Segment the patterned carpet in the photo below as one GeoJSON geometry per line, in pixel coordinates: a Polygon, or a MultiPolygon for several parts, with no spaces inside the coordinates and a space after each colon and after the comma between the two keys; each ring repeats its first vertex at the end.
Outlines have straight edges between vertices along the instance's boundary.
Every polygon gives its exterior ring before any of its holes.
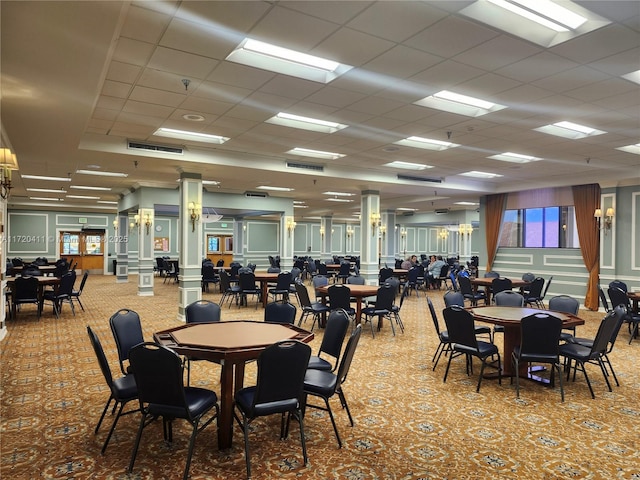
{"type": "MultiPolygon", "coordinates": [[[[561,404],[559,391],[522,381],[520,400],[516,400],[515,385],[485,379],[479,394],[475,392],[476,375],[466,376],[462,358],[454,360],[446,383],[442,382],[446,362],[442,361],[433,372],[431,359],[438,343],[424,294],[407,298],[401,313],[407,332],[392,336],[388,323],[374,339],[365,328],[344,390],[356,425],[352,428],[336,397],[331,401],[345,447],[338,449],[327,413],[309,409],[305,420],[310,467],[303,467],[297,425],[293,425],[288,441],[279,441],[279,419],[256,420],[251,436],[253,478],[352,479],[640,479],[640,383],[636,361],[640,360],[640,340],[627,345],[628,333],[623,329],[611,357],[621,384],[609,393],[597,366],[588,366],[597,399],[592,400],[583,377],[565,385],[566,402],[561,404]]],[[[138,414],[122,417],[104,456],[99,453],[111,420],[107,419],[97,436],[92,432],[109,394],[86,333],[87,323],[99,334],[115,375],[119,373],[115,346],[107,318],[119,308],[132,308],[140,314],[147,340],[155,331],[177,325],[178,286],[156,279],[154,297],[137,297],[137,277],[126,284],[116,284],[113,276],[90,276],[82,298],[86,311],[72,315],[67,305],[58,321],[48,309],[39,321],[30,305],[23,308],[17,319],[8,322],[8,336],[0,343],[1,377],[1,479],[181,479],[190,429],[185,422],[176,421],[173,446],[163,444],[160,421],[145,430],[133,474],[126,473],[138,421],[138,414]]],[[[246,477],[241,429],[235,428],[233,449],[218,451],[215,424],[198,437],[190,472],[192,479],[241,479],[246,477]]],[[[198,362],[192,369],[192,383],[219,391],[219,365],[198,362]]],[[[261,319],[262,310],[250,307],[223,307],[223,319],[261,319]]],[[[587,324],[578,328],[579,336],[592,337],[603,314],[580,311],[587,324]]],[[[442,292],[429,292],[439,314],[443,306],[442,292]]],[[[255,380],[255,363],[247,366],[245,385],[255,380]]],[[[323,331],[317,331],[312,350],[316,351],[323,331]]],[[[213,289],[204,298],[220,299],[213,289]]]]}

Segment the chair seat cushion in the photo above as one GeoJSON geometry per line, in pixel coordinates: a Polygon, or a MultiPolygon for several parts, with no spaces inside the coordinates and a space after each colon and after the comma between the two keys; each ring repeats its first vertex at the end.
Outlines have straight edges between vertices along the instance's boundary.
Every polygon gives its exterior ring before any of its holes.
{"type": "Polygon", "coordinates": [[[326,397],[332,395],[335,390],[338,379],[336,375],[328,371],[308,369],[305,375],[304,384],[304,391],[313,394],[326,397]]]}
{"type": "Polygon", "coordinates": [[[129,399],[137,398],[138,394],[138,390],[136,385],[134,376],[131,373],[120,378],[113,380],[113,387],[117,395],[121,401],[125,401],[129,399]]]}
{"type": "Polygon", "coordinates": [[[491,332],[491,328],[487,326],[476,326],[475,329],[475,333],[478,334],[488,334],[491,332]]]}
{"type": "Polygon", "coordinates": [[[317,356],[312,355],[310,358],[307,369],[330,371],[333,367],[331,363],[324,359],[317,356]]]}
{"type": "Polygon", "coordinates": [[[514,357],[519,357],[519,362],[549,363],[558,363],[558,356],[553,354],[526,353],[521,353],[520,347],[516,346],[513,351],[514,357]]]}
{"type": "Polygon", "coordinates": [[[588,360],[592,348],[581,345],[574,343],[567,343],[560,346],[560,355],[584,361],[588,360]]]}
{"type": "Polygon", "coordinates": [[[498,349],[496,345],[488,342],[479,341],[477,342],[478,350],[468,346],[459,344],[454,344],[454,350],[462,353],[466,353],[484,358],[498,353],[498,349]]]}
{"type": "Polygon", "coordinates": [[[298,407],[298,403],[297,399],[290,399],[253,405],[253,401],[256,389],[257,387],[253,386],[242,389],[236,393],[235,397],[236,405],[249,417],[265,416],[277,413],[292,411],[298,407]]]}

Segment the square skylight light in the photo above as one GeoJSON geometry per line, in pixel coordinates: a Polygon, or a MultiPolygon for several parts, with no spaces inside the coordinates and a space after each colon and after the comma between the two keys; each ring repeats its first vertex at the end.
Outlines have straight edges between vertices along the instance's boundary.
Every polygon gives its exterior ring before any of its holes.
{"type": "Polygon", "coordinates": [[[417,105],[436,109],[449,112],[472,117],[476,117],[484,115],[507,108],[506,106],[445,90],[443,90],[423,99],[413,102],[417,105]]]}
{"type": "Polygon", "coordinates": [[[502,177],[502,175],[498,174],[479,171],[471,171],[463,173],[459,174],[459,175],[477,178],[491,179],[492,178],[502,177]]]}
{"type": "Polygon", "coordinates": [[[389,163],[383,164],[383,166],[402,169],[413,170],[423,170],[433,168],[433,166],[428,165],[409,162],[401,161],[394,161],[389,163]]]}
{"type": "Polygon", "coordinates": [[[534,129],[535,131],[572,139],[579,139],[603,134],[608,132],[603,131],[566,121],[562,121],[553,124],[540,127],[534,129]]]}
{"type": "Polygon", "coordinates": [[[257,189],[275,191],[289,192],[294,190],[295,189],[287,187],[267,186],[258,186],[257,189]]]}
{"type": "MultiPolygon", "coordinates": [[[[458,12],[468,17],[547,48],[562,43],[610,24],[609,20],[569,0],[478,0],[458,12]]],[[[583,2],[588,6],[589,2],[583,2]]]]}
{"type": "Polygon", "coordinates": [[[249,38],[245,38],[226,58],[226,60],[262,69],[326,84],[353,68],[353,67],[330,60],[274,45],[249,38]]]}
{"type": "Polygon", "coordinates": [[[296,115],[284,112],[281,112],[265,121],[267,123],[318,132],[331,134],[349,126],[347,125],[329,121],[296,115]]]}
{"type": "Polygon", "coordinates": [[[334,160],[345,156],[346,155],[333,152],[328,152],[296,147],[286,152],[290,154],[311,157],[325,159],[329,159],[334,160]]]}
{"type": "Polygon", "coordinates": [[[128,174],[120,172],[113,172],[97,170],[86,170],[80,169],[75,171],[75,173],[79,174],[90,175],[100,176],[117,177],[128,177],[128,174]]]}
{"type": "Polygon", "coordinates": [[[394,142],[395,144],[425,149],[442,151],[447,149],[452,148],[459,146],[460,145],[449,142],[437,140],[414,136],[412,136],[405,139],[394,142]]]}
{"type": "Polygon", "coordinates": [[[509,152],[505,152],[505,153],[493,155],[486,158],[499,160],[508,162],[517,163],[527,163],[541,160],[541,158],[509,152]]]}
{"type": "Polygon", "coordinates": [[[158,136],[199,142],[217,144],[222,144],[229,140],[229,138],[221,136],[203,133],[165,128],[163,127],[156,130],[152,135],[158,136]]]}
{"type": "Polygon", "coordinates": [[[636,154],[640,154],[640,142],[639,144],[629,145],[620,147],[616,147],[616,149],[630,153],[636,154]]]}

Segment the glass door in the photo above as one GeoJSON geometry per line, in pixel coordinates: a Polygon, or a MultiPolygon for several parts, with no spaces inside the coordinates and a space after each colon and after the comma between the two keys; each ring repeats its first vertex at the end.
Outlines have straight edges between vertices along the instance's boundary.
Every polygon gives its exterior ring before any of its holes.
{"type": "Polygon", "coordinates": [[[104,231],[97,230],[95,231],[69,231],[60,233],[60,247],[59,256],[68,259],[71,266],[75,266],[76,270],[88,270],[94,273],[102,273],[104,266],[104,231]]]}

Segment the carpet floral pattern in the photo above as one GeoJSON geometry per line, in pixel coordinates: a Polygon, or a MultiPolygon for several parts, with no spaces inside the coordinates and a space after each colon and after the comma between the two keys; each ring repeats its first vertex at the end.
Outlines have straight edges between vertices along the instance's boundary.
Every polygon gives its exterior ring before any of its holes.
{"type": "MultiPolygon", "coordinates": [[[[474,392],[480,365],[476,363],[473,375],[466,376],[463,358],[454,359],[446,384],[442,380],[447,358],[443,358],[433,372],[432,356],[438,344],[424,292],[407,298],[401,312],[406,331],[393,336],[387,323],[374,339],[365,328],[344,390],[356,425],[352,428],[336,397],[331,402],[344,446],[339,450],[327,412],[309,408],[305,421],[310,466],[303,466],[297,426],[294,422],[288,440],[279,441],[279,418],[254,421],[250,437],[253,478],[380,480],[451,479],[640,479],[640,385],[636,360],[640,360],[640,339],[628,344],[628,333],[624,327],[610,357],[621,383],[609,393],[598,366],[587,366],[597,398],[591,399],[583,376],[565,384],[566,402],[560,403],[560,391],[522,380],[520,399],[516,399],[514,384],[485,379],[479,393],[474,392]]],[[[162,440],[162,422],[156,422],[145,430],[132,475],[126,472],[139,420],[138,414],[122,417],[104,456],[99,453],[112,418],[108,416],[97,435],[93,431],[109,394],[85,330],[89,324],[101,339],[115,377],[119,375],[117,352],[107,319],[119,308],[131,308],[140,314],[146,339],[152,339],[152,332],[178,325],[178,286],[156,277],[154,297],[138,296],[135,276],[127,283],[116,283],[114,276],[90,276],[82,298],[85,309],[73,315],[66,304],[59,320],[48,310],[39,320],[30,306],[24,306],[15,320],[8,320],[8,334],[0,344],[1,377],[0,478],[13,479],[178,479],[183,471],[190,430],[186,422],[176,421],[172,446],[162,440]]],[[[235,426],[233,448],[219,452],[215,423],[198,437],[190,471],[190,479],[246,479],[241,428],[235,426]]],[[[219,391],[219,365],[199,362],[192,367],[192,384],[219,391]]],[[[223,306],[222,320],[261,319],[261,308],[223,306]]],[[[580,311],[587,324],[578,328],[578,336],[593,337],[603,313],[580,311]]],[[[441,291],[428,291],[444,328],[441,291]]],[[[247,365],[245,386],[255,381],[255,364],[247,365]]],[[[311,348],[317,351],[323,332],[318,329],[311,348]]],[[[203,298],[219,301],[220,295],[213,288],[203,298]]]]}

